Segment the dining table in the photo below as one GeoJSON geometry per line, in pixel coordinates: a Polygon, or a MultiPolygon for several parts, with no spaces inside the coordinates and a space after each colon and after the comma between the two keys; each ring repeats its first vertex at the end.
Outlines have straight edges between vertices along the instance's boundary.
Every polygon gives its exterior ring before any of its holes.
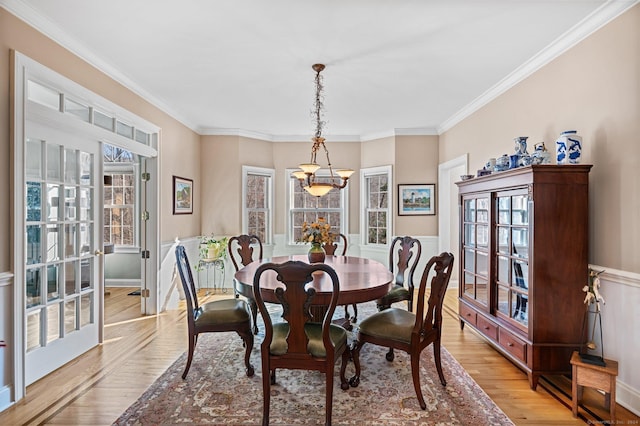
{"type": "MultiPolygon", "coordinates": [[[[338,305],[350,305],[378,299],[386,295],[391,289],[393,285],[393,275],[386,266],[381,263],[371,259],[352,256],[336,256],[326,255],[324,263],[334,268],[339,279],[340,289],[338,300],[338,305]]],[[[289,255],[287,256],[277,256],[252,262],[235,273],[237,291],[244,296],[253,299],[253,281],[256,270],[263,263],[283,263],[289,261],[302,261],[308,263],[308,255],[289,255]]],[[[330,277],[324,272],[312,274],[312,285],[316,292],[312,304],[315,312],[322,313],[322,307],[329,305],[332,293],[332,285],[330,277]]],[[[277,279],[275,271],[266,271],[261,278],[260,286],[262,298],[267,302],[279,303],[274,290],[283,285],[277,279]]],[[[350,328],[349,318],[345,318],[341,325],[350,328]]]]}

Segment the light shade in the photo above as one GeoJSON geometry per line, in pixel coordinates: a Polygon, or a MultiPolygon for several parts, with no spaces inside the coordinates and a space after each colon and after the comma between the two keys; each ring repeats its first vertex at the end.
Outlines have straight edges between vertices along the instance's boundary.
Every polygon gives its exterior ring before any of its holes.
{"type": "Polygon", "coordinates": [[[350,169],[339,169],[335,171],[340,177],[344,179],[348,179],[354,172],[354,170],[350,169]]]}
{"type": "Polygon", "coordinates": [[[306,178],[307,176],[305,172],[300,170],[301,171],[295,171],[291,174],[297,179],[302,179],[302,180],[306,178]]]}
{"type": "Polygon", "coordinates": [[[331,184],[321,183],[314,183],[313,185],[309,186],[305,186],[304,189],[314,196],[323,196],[327,194],[333,187],[331,184]]]}
{"type": "Polygon", "coordinates": [[[303,172],[313,174],[319,169],[321,168],[321,166],[315,163],[304,163],[299,165],[300,169],[302,169],[303,172]]]}

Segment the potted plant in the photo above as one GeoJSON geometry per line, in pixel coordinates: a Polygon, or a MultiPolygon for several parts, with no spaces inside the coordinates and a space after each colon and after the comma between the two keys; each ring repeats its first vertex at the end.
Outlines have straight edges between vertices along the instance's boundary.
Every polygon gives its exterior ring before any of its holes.
{"type": "MultiPolygon", "coordinates": [[[[228,237],[216,238],[213,234],[209,236],[200,236],[199,256],[201,261],[198,265],[196,269],[201,270],[200,266],[202,262],[209,262],[221,259],[225,259],[227,255],[228,237]]],[[[224,265],[223,261],[221,265],[224,265]]]]}

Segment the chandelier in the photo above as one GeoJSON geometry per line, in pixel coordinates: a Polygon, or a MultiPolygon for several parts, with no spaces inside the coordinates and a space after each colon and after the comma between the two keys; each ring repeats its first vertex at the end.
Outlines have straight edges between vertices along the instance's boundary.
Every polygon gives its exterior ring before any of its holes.
{"type": "Polygon", "coordinates": [[[318,197],[326,195],[333,188],[341,189],[346,187],[348,178],[355,172],[351,169],[333,169],[331,163],[328,150],[325,144],[325,138],[322,137],[322,130],[325,123],[322,119],[323,107],[322,98],[323,88],[321,72],[325,69],[325,64],[315,64],[311,67],[316,71],[315,82],[315,87],[316,91],[315,96],[313,114],[315,121],[315,134],[312,139],[313,143],[311,151],[311,157],[309,163],[304,163],[299,165],[300,170],[293,172],[293,176],[299,180],[300,186],[310,194],[318,197]],[[324,182],[316,181],[316,172],[322,167],[317,163],[316,156],[321,147],[326,155],[329,172],[329,182],[324,182]]]}

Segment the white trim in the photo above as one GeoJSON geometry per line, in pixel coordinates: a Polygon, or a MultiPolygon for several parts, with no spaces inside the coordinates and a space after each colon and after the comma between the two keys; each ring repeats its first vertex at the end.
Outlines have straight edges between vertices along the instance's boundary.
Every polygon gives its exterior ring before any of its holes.
{"type": "Polygon", "coordinates": [[[1,273],[0,274],[0,287],[12,285],[13,282],[14,274],[10,272],[3,272],[1,273]]]}
{"type": "Polygon", "coordinates": [[[263,245],[272,243],[273,239],[273,222],[274,200],[274,191],[275,169],[243,165],[242,168],[242,197],[241,201],[242,215],[242,232],[247,235],[248,231],[248,213],[245,202],[247,198],[247,178],[249,174],[265,176],[269,178],[267,189],[267,204],[266,209],[268,210],[265,236],[266,241],[262,241],[263,245]]]}
{"type": "Polygon", "coordinates": [[[138,289],[141,285],[141,280],[139,279],[119,279],[113,278],[115,279],[105,279],[105,287],[138,287],[138,289]]]}
{"type": "Polygon", "coordinates": [[[597,265],[589,265],[590,268],[599,271],[604,271],[600,276],[601,280],[612,281],[618,284],[638,288],[640,288],[640,274],[636,273],[619,270],[601,266],[597,265]]]}
{"type": "MultiPolygon", "coordinates": [[[[452,244],[451,237],[451,220],[458,217],[458,211],[452,211],[453,200],[457,199],[457,193],[452,194],[449,190],[452,182],[452,170],[459,167],[464,167],[464,173],[468,173],[468,161],[469,155],[468,153],[438,165],[438,181],[440,188],[438,192],[438,203],[439,209],[438,220],[439,252],[443,252],[451,247],[457,247],[459,244],[452,244]]],[[[457,252],[453,254],[457,257],[457,252]]],[[[458,276],[455,272],[453,276],[458,276]]]]}
{"type": "Polygon", "coordinates": [[[438,128],[438,134],[444,133],[502,94],[510,89],[568,50],[635,5],[639,1],[619,0],[609,0],[582,20],[576,24],[547,46],[477,98],[440,124],[438,128]]]}

